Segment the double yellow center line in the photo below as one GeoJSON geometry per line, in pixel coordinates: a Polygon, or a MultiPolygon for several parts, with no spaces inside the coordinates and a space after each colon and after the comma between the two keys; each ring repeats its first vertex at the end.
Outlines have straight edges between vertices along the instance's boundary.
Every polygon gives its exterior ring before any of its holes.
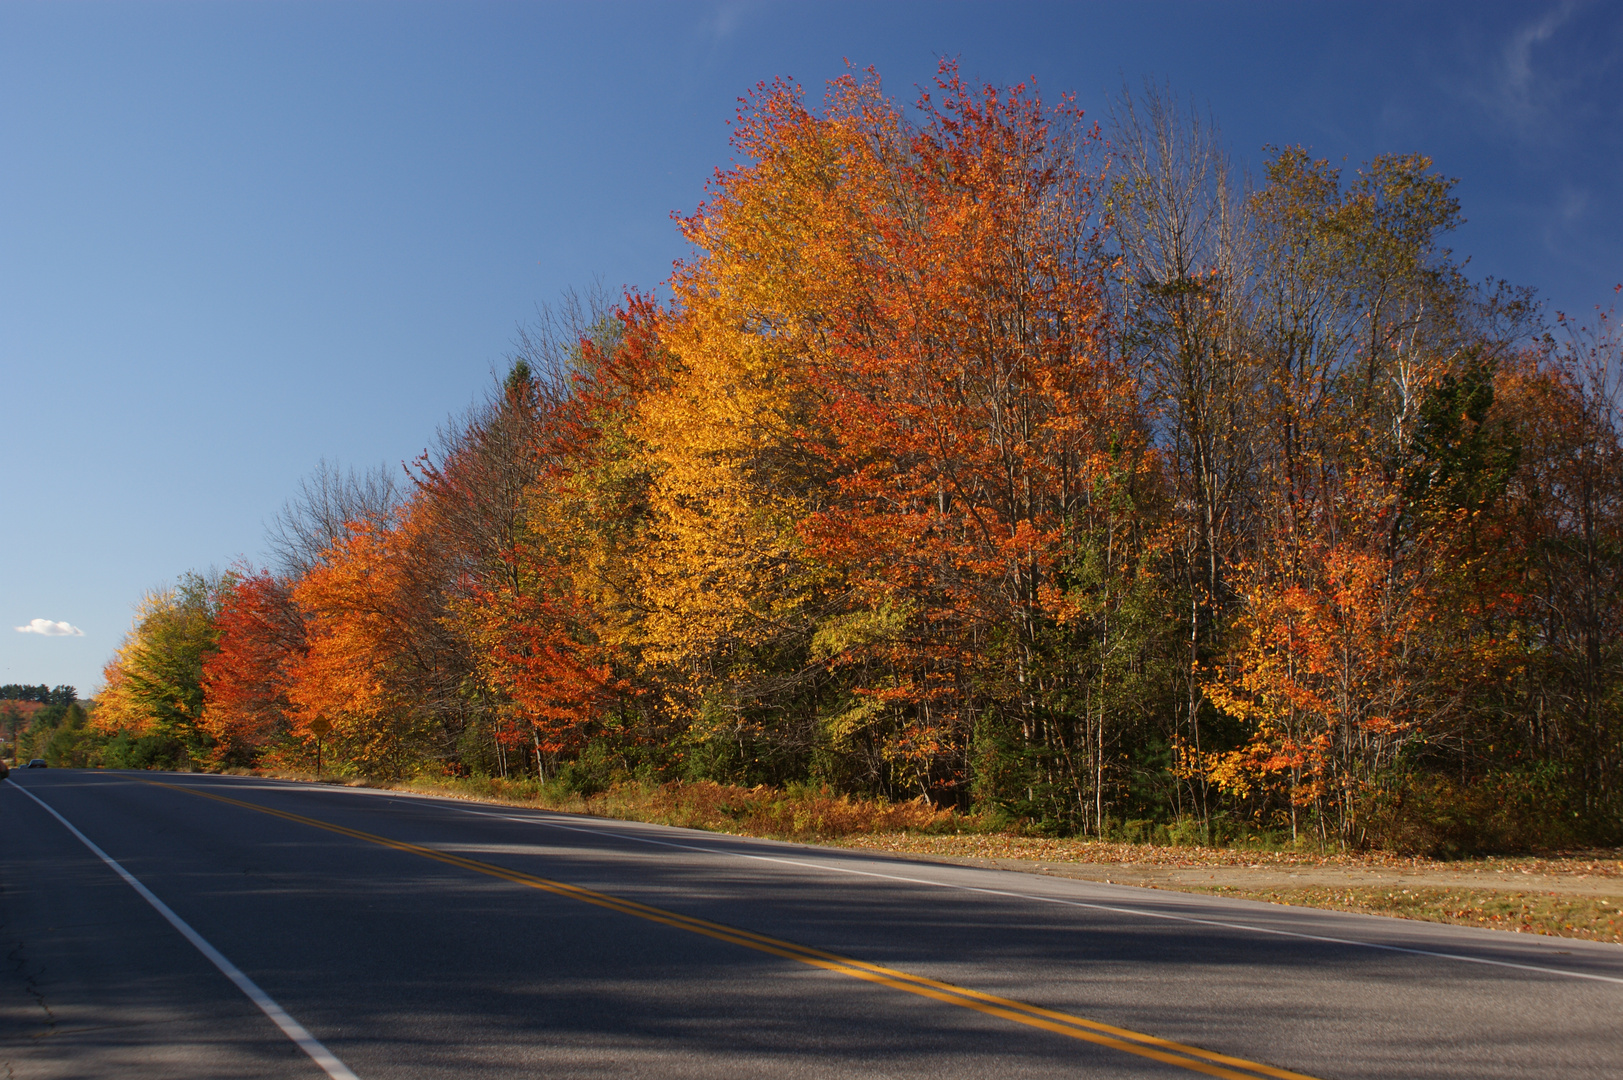
{"type": "Polygon", "coordinates": [[[143,781],[149,784],[221,802],[492,877],[908,993],[1226,1080],[1314,1080],[1308,1076],[962,987],[675,912],[420,845],[402,841],[182,785],[143,781]]]}

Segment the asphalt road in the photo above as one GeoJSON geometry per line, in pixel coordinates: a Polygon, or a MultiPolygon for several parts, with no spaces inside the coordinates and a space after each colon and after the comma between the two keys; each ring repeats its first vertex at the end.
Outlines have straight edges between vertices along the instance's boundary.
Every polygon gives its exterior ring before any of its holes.
{"type": "Polygon", "coordinates": [[[1155,1077],[1623,1077],[1623,948],[964,867],[389,793],[213,776],[30,770],[0,785],[0,1055],[11,1077],[361,1077],[1155,1077]],[[84,841],[89,841],[171,911],[173,922],[84,841]]]}

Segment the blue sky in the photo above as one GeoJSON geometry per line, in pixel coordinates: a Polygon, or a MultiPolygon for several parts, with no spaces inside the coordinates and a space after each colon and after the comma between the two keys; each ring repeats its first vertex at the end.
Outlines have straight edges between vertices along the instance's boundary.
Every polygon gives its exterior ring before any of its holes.
{"type": "Polygon", "coordinates": [[[692,211],[712,170],[728,162],[727,125],[737,98],[759,80],[785,74],[815,91],[850,62],[876,66],[895,95],[928,81],[939,56],[959,56],[966,75],[995,83],[1033,79],[1049,95],[1071,90],[1095,117],[1122,82],[1161,81],[1213,111],[1238,162],[1259,169],[1265,145],[1301,144],[1350,166],[1383,151],[1422,151],[1457,178],[1467,223],[1452,240],[1476,273],[1536,286],[1552,306],[1579,313],[1610,302],[1623,267],[1623,5],[1616,3],[1174,3],[0,4],[0,401],[5,419],[5,467],[0,472],[0,682],[70,683],[92,692],[142,593],[191,570],[262,555],[265,524],[320,459],[364,467],[411,459],[504,368],[518,326],[571,286],[656,286],[684,251],[670,214],[692,211]],[[83,634],[18,633],[36,620],[70,624],[83,634]]]}

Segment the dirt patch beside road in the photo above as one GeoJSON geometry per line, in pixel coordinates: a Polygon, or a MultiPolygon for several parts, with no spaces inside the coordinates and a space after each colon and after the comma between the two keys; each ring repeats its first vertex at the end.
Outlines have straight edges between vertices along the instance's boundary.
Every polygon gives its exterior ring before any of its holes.
{"type": "Polygon", "coordinates": [[[897,855],[1111,883],[1223,895],[1281,903],[1623,943],[1623,851],[1609,850],[1550,856],[1503,857],[1446,861],[1381,854],[1318,854],[1156,846],[992,835],[926,835],[896,833],[846,836],[832,842],[841,846],[888,851],[897,855]]]}
{"type": "Polygon", "coordinates": [[[1623,897],[1559,892],[1531,892],[1477,888],[1388,887],[1361,885],[1342,885],[1312,888],[1266,888],[1230,886],[1192,890],[1290,905],[1324,908],[1547,935],[1623,943],[1623,897]]]}

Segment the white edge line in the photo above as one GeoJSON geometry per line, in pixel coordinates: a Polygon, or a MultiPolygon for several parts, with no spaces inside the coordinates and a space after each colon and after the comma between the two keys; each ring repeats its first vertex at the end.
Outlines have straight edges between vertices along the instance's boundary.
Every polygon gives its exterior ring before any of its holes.
{"type": "Polygon", "coordinates": [[[613,828],[588,828],[564,824],[542,817],[524,817],[471,810],[450,806],[454,810],[466,814],[620,839],[714,855],[722,855],[807,868],[826,872],[868,877],[971,893],[1019,899],[1126,915],[1251,932],[1311,941],[1359,947],[1623,985],[1623,978],[1515,962],[1323,935],[1104,904],[951,883],[822,864],[811,862],[652,839],[617,831],[613,828]]]}
{"type": "Polygon", "coordinates": [[[712,855],[720,855],[946,889],[1161,920],[1399,953],[1621,985],[1623,977],[1612,976],[1389,944],[1358,939],[1349,939],[1219,920],[973,886],[729,850],[721,848],[658,840],[619,831],[620,827],[645,823],[609,821],[595,828],[560,823],[545,810],[535,810],[528,816],[469,809],[456,805],[457,801],[417,792],[331,787],[334,792],[413,799],[433,802],[458,813],[630,841],[712,855]]]}
{"type": "Polygon", "coordinates": [[[43,808],[127,883],[245,994],[283,1033],[303,1051],[333,1080],[360,1080],[350,1069],[239,969],[144,885],[51,806],[22,786],[8,778],[6,782],[43,808]]]}

